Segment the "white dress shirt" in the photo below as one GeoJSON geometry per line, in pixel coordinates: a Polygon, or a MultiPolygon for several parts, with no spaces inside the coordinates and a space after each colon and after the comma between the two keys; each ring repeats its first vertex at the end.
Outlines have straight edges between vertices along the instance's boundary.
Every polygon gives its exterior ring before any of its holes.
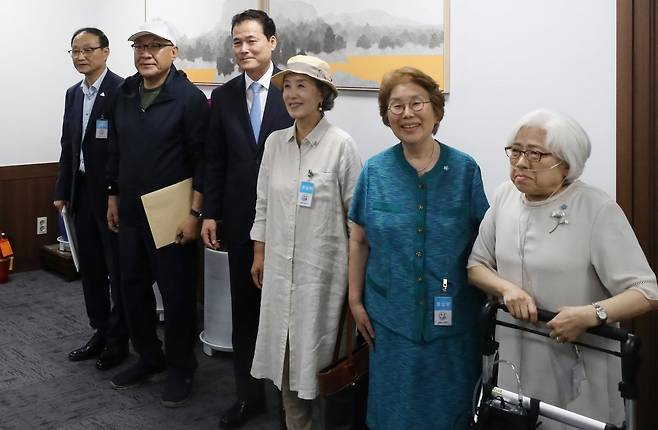
{"type": "MultiPolygon", "coordinates": [[[[269,67],[262,77],[257,81],[262,87],[258,94],[260,98],[261,114],[261,120],[262,122],[262,117],[265,110],[266,102],[273,70],[273,63],[270,63],[269,67]]],[[[246,96],[247,100],[248,111],[251,112],[251,108],[253,103],[253,95],[249,88],[254,81],[245,73],[246,96]]]]}
{"type": "Polygon", "coordinates": [[[107,73],[107,66],[99,77],[91,86],[87,86],[86,80],[83,79],[80,86],[84,96],[83,99],[82,124],[79,171],[85,173],[84,156],[82,146],[90,117],[98,92],[103,80],[107,73]]]}

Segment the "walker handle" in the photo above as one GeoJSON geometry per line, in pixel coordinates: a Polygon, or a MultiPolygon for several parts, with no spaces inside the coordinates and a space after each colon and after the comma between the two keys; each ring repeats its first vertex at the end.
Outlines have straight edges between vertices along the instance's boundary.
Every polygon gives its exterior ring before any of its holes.
{"type": "MultiPolygon", "coordinates": [[[[587,330],[587,332],[604,338],[619,341],[621,353],[617,354],[621,357],[622,380],[619,384],[619,389],[623,398],[629,400],[638,399],[639,391],[636,380],[639,367],[641,362],[639,352],[641,345],[641,340],[633,334],[623,329],[609,325],[602,325],[587,330]]],[[[483,308],[481,319],[482,347],[484,355],[491,355],[497,351],[498,343],[495,338],[496,313],[498,309],[508,312],[507,307],[501,303],[488,301],[483,308]]],[[[558,314],[538,308],[538,321],[547,322],[553,319],[558,314]]]]}
{"type": "MultiPolygon", "coordinates": [[[[631,335],[625,330],[621,328],[608,325],[602,325],[588,329],[587,332],[604,338],[625,342],[631,335]]],[[[541,309],[538,309],[538,320],[542,322],[547,322],[552,320],[557,314],[557,313],[541,309]]],[[[508,312],[509,312],[505,304],[500,303],[495,304],[495,308],[508,312]]]]}

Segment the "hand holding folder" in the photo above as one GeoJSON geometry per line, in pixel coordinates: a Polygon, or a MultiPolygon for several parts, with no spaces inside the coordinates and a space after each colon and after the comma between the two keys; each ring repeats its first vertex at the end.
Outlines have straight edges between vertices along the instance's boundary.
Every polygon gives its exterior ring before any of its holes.
{"type": "Polygon", "coordinates": [[[192,179],[190,178],[144,195],[141,198],[145,211],[151,232],[157,249],[176,242],[177,230],[181,222],[189,215],[192,204],[193,193],[192,184],[192,179]]]}

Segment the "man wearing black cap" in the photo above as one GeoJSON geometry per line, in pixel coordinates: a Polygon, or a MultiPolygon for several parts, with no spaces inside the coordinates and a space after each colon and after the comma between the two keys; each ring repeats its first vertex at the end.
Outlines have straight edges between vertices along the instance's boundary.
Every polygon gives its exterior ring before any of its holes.
{"type": "Polygon", "coordinates": [[[162,396],[162,404],[166,407],[181,406],[191,394],[193,376],[197,366],[194,351],[196,336],[195,240],[198,234],[202,206],[201,161],[209,111],[206,96],[172,65],[178,51],[175,39],[167,24],[157,21],[148,23],[128,39],[133,42],[135,66],[139,72],[127,79],[117,95],[114,126],[111,130],[110,161],[108,165],[109,194],[107,215],[109,227],[119,233],[121,280],[131,340],[140,357],[137,363],[112,378],[112,386],[116,389],[127,388],[157,376],[167,369],[167,377],[162,396]],[[193,198],[189,215],[180,220],[176,234],[176,242],[156,249],[140,196],[180,182],[191,177],[193,182],[193,198]],[[163,354],[161,341],[157,338],[154,315],[155,303],[151,285],[156,280],[163,298],[165,319],[165,350],[163,354]]]}
{"type": "Polygon", "coordinates": [[[86,308],[90,326],[97,331],[85,345],[70,352],[68,358],[73,362],[99,357],[95,366],[100,370],[107,370],[121,363],[128,353],[128,332],[123,315],[122,303],[119,291],[118,251],[116,234],[110,232],[105,221],[107,202],[105,187],[105,167],[107,159],[109,115],[116,90],[123,80],[105,66],[110,51],[108,38],[100,29],[87,27],[77,30],[73,35],[69,52],[76,70],[85,77],[67,90],[61,141],[61,152],[54,204],[61,213],[64,208],[73,215],[77,236],[76,244],[80,261],[80,271],[86,308]]]}

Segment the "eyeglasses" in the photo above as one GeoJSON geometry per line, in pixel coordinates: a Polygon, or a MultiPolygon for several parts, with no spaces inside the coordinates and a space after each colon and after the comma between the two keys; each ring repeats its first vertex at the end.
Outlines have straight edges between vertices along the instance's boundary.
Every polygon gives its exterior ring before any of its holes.
{"type": "Polygon", "coordinates": [[[398,115],[402,114],[407,106],[413,111],[417,112],[421,111],[426,103],[432,102],[430,100],[424,101],[420,99],[411,99],[407,104],[402,103],[398,103],[392,104],[388,106],[388,110],[394,115],[398,115]]]}
{"type": "Polygon", "coordinates": [[[141,53],[147,50],[151,53],[153,53],[157,52],[163,48],[163,47],[170,46],[174,46],[173,44],[169,43],[170,44],[156,43],[150,43],[146,44],[133,44],[131,45],[134,51],[138,53],[141,53]]]}
{"type": "Polygon", "coordinates": [[[103,48],[102,46],[98,46],[96,47],[89,47],[81,49],[72,49],[67,51],[70,55],[70,56],[74,58],[81,54],[81,53],[86,57],[92,54],[95,50],[103,48]]]}
{"type": "Polygon", "coordinates": [[[519,160],[522,154],[529,162],[540,162],[543,156],[552,155],[552,152],[543,153],[539,151],[533,150],[523,150],[510,146],[504,148],[506,155],[512,160],[519,160]]]}

